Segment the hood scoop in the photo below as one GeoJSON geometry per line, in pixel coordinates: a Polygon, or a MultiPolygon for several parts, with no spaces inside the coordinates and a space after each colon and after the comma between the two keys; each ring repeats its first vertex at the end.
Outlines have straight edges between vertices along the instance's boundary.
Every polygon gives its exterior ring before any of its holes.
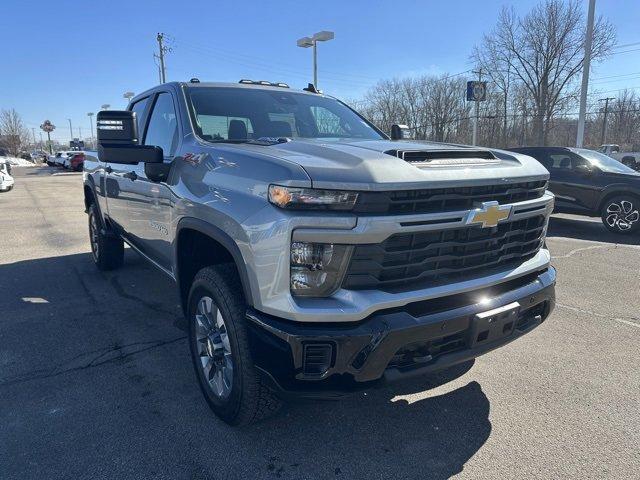
{"type": "Polygon", "coordinates": [[[462,149],[460,150],[388,150],[383,153],[400,158],[417,167],[437,167],[468,166],[497,164],[501,162],[491,151],[476,149],[462,149]]]}

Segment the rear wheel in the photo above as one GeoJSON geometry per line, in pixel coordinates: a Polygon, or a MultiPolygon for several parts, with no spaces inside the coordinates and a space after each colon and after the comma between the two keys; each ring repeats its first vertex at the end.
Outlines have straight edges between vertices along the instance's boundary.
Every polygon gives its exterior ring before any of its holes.
{"type": "Polygon", "coordinates": [[[89,209],[89,234],[92,256],[97,267],[101,270],[112,270],[118,268],[123,264],[124,256],[124,244],[122,239],[113,235],[109,235],[103,228],[99,212],[95,204],[92,204],[89,209]]]}
{"type": "Polygon", "coordinates": [[[216,415],[226,422],[233,425],[249,424],[269,416],[277,411],[281,403],[272,390],[265,384],[254,366],[249,348],[245,315],[246,307],[239,279],[234,266],[229,264],[203,268],[199,271],[194,280],[189,295],[189,340],[194,368],[202,391],[210,407],[216,415]]]}
{"type": "Polygon", "coordinates": [[[629,195],[621,195],[607,200],[604,204],[601,213],[602,221],[606,228],[615,233],[626,234],[637,232],[640,227],[640,199],[629,195]]]}

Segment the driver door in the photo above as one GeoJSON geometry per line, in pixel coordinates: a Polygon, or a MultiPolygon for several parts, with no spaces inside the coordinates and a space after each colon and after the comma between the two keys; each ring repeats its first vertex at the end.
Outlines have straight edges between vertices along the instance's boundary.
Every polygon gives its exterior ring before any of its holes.
{"type": "Polygon", "coordinates": [[[550,171],[550,189],[556,196],[556,203],[559,208],[581,213],[592,209],[598,194],[598,189],[592,177],[594,170],[590,163],[579,155],[571,151],[560,149],[556,150],[550,149],[547,154],[545,165],[550,171]],[[591,175],[585,171],[578,168],[582,166],[587,166],[593,170],[591,175]]]}
{"type": "MultiPolygon", "coordinates": [[[[118,164],[108,164],[109,169],[107,191],[110,216],[128,242],[163,268],[170,270],[172,253],[170,237],[172,198],[171,190],[165,182],[154,182],[146,176],[144,162],[136,165],[118,164]]],[[[161,91],[133,104],[131,109],[136,112],[141,111],[146,112],[139,116],[139,134],[144,145],[153,145],[162,148],[165,163],[171,163],[177,149],[180,135],[173,95],[168,91],[161,91]]]]}

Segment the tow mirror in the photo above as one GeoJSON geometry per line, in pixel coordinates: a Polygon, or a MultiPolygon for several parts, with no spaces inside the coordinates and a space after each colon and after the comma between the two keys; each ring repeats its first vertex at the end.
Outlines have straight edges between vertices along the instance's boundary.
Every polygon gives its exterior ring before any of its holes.
{"type": "Polygon", "coordinates": [[[156,146],[138,145],[139,140],[138,135],[136,113],[129,111],[109,111],[100,111],[97,116],[97,127],[98,155],[101,162],[119,164],[162,163],[164,159],[162,149],[156,146]]]}
{"type": "Polygon", "coordinates": [[[136,116],[135,112],[129,111],[115,111],[107,110],[98,113],[96,122],[97,126],[97,138],[98,144],[119,144],[138,145],[138,136],[136,116]]]}
{"type": "Polygon", "coordinates": [[[412,139],[413,137],[410,129],[407,125],[393,124],[391,128],[391,140],[401,140],[412,139]]]}

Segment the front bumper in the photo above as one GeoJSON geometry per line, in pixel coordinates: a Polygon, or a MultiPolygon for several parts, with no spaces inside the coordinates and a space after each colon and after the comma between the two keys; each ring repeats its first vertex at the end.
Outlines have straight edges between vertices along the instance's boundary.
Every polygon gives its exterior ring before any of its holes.
{"type": "Polygon", "coordinates": [[[333,323],[305,323],[288,321],[251,310],[247,314],[250,344],[255,364],[276,390],[286,396],[330,398],[369,386],[375,382],[396,380],[440,370],[472,359],[510,342],[531,331],[546,319],[555,306],[555,269],[550,268],[504,283],[471,292],[432,299],[378,312],[355,324],[333,323]]]}

